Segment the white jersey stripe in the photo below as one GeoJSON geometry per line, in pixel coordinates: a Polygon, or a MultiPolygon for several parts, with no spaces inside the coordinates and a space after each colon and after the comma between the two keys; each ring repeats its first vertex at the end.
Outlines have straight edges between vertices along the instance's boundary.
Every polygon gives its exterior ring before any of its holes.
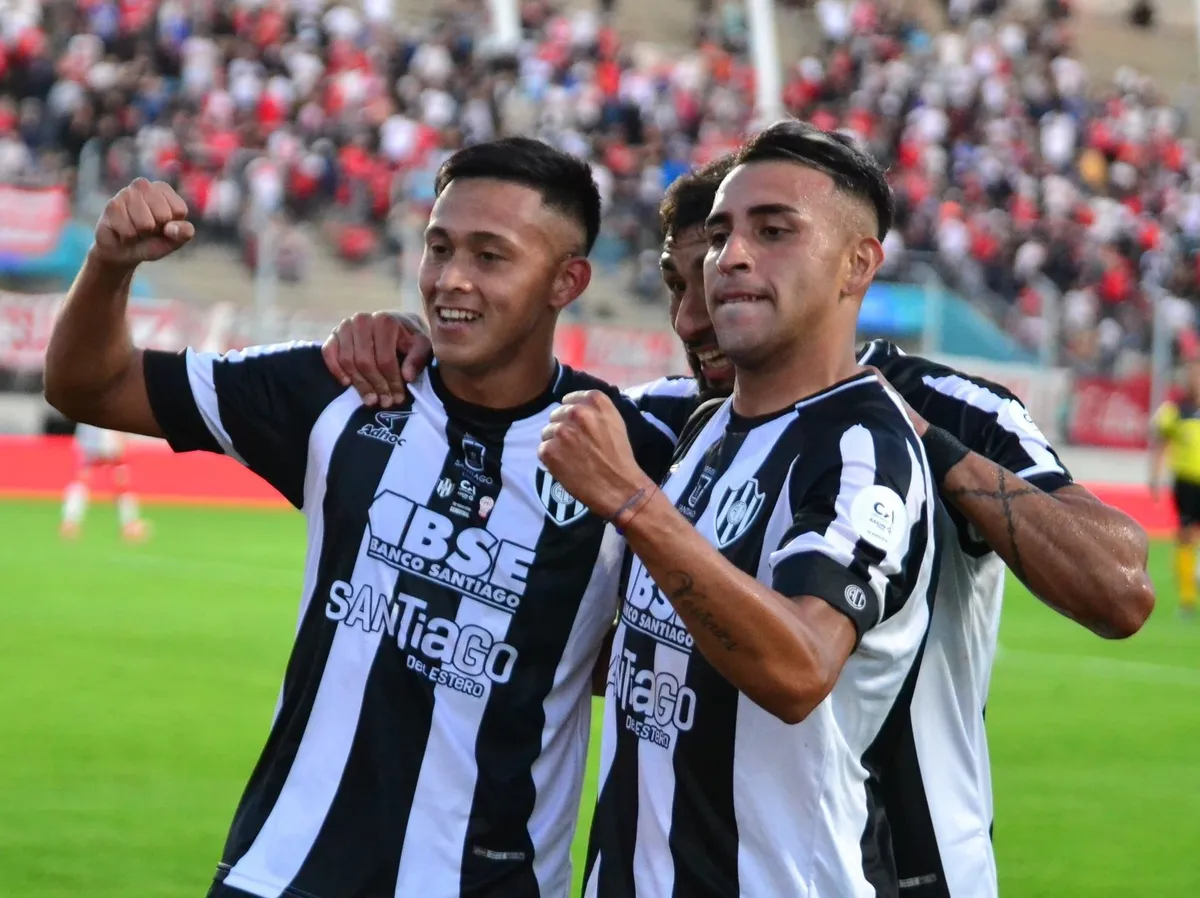
{"type": "Polygon", "coordinates": [[[217,396],[213,381],[213,363],[221,357],[210,353],[197,353],[189,347],[186,351],[187,375],[199,414],[213,437],[226,455],[245,465],[246,463],[234,448],[232,440],[222,423],[217,396]]]}
{"type": "MultiPolygon", "coordinates": [[[[414,895],[456,895],[460,889],[462,857],[478,776],[476,752],[455,747],[474,748],[493,684],[484,679],[485,694],[478,698],[458,692],[445,685],[434,686],[435,702],[429,736],[417,783],[394,891],[396,898],[414,895]]],[[[546,408],[537,422],[523,422],[509,430],[501,457],[502,489],[485,529],[501,540],[533,545],[545,522],[543,507],[537,500],[534,480],[535,460],[530,458],[530,442],[525,433],[531,426],[539,430],[549,421],[550,408],[546,408]]],[[[495,642],[504,642],[513,615],[463,595],[455,622],[461,627],[470,623],[488,630],[495,642]]]]}
{"type": "Polygon", "coordinates": [[[615,602],[612,578],[605,572],[619,568],[626,541],[611,527],[607,527],[597,561],[597,565],[587,586],[562,659],[556,671],[553,688],[543,703],[545,718],[541,752],[531,767],[535,790],[535,802],[528,824],[531,840],[539,848],[534,859],[534,872],[542,897],[566,895],[571,885],[570,851],[583,785],[578,772],[586,769],[587,740],[575,740],[576,732],[590,733],[591,701],[576,703],[571,700],[579,688],[586,689],[586,681],[566,687],[571,672],[582,681],[589,679],[605,633],[611,624],[615,602]],[[571,830],[563,832],[558,824],[565,816],[572,820],[571,830]],[[561,747],[549,741],[556,734],[561,747]],[[590,638],[588,634],[600,634],[600,641],[590,638]],[[570,751],[574,739],[577,751],[570,751]]]}
{"type": "MultiPolygon", "coordinates": [[[[278,898],[298,874],[319,833],[336,793],[354,740],[366,685],[383,630],[367,632],[358,627],[338,626],[299,748],[279,797],[249,851],[232,867],[225,884],[266,898],[278,898]]],[[[424,503],[440,476],[443,455],[426,451],[418,440],[410,440],[393,449],[380,482],[380,491],[388,489],[424,503]]],[[[377,563],[366,555],[371,535],[398,542],[407,519],[373,512],[369,532],[365,533],[350,582],[386,595],[393,595],[398,577],[397,569],[377,563]]],[[[348,401],[344,408],[353,411],[348,401]]]]}
{"type": "MultiPolygon", "coordinates": [[[[670,739],[670,747],[664,749],[647,740],[638,740],[637,748],[639,755],[637,839],[634,852],[633,867],[639,898],[671,898],[675,883],[674,866],[663,860],[671,857],[669,838],[673,816],[676,779],[673,761],[679,733],[673,721],[664,722],[655,720],[670,739]]],[[[688,654],[660,643],[656,646],[653,670],[659,678],[672,676],[677,683],[686,683],[689,660],[688,654]]],[[[647,688],[646,683],[637,683],[640,688],[647,688]]]]}

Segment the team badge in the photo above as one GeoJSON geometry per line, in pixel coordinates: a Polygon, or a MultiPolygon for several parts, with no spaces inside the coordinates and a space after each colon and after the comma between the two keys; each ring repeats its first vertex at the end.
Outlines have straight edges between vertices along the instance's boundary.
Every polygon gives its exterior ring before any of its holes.
{"type": "Polygon", "coordinates": [[[715,524],[715,531],[718,548],[725,548],[744,535],[754,521],[765,502],[765,495],[759,489],[756,477],[752,478],[737,488],[728,488],[718,503],[715,524]]]}
{"type": "Polygon", "coordinates": [[[589,512],[586,505],[572,496],[550,473],[540,466],[536,472],[536,485],[539,498],[551,519],[560,527],[564,527],[581,518],[589,512]]]}

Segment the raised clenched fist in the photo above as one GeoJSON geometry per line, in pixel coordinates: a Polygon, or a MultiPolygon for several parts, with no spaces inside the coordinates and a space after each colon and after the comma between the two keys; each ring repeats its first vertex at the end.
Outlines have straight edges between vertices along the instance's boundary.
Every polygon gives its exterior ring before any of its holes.
{"type": "Polygon", "coordinates": [[[155,261],[168,255],[188,242],[195,234],[195,227],[186,220],[188,212],[186,203],[168,184],[137,178],[108,202],[96,228],[93,252],[98,260],[106,264],[131,268],[143,262],[155,261]]]}

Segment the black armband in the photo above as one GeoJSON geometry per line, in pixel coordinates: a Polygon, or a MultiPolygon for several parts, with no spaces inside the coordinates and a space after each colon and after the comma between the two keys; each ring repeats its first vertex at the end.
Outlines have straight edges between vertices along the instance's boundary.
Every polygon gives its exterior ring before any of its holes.
{"type": "Polygon", "coordinates": [[[951,433],[939,427],[929,425],[922,439],[934,485],[940,487],[948,472],[968,454],[971,450],[962,443],[951,433]]]}

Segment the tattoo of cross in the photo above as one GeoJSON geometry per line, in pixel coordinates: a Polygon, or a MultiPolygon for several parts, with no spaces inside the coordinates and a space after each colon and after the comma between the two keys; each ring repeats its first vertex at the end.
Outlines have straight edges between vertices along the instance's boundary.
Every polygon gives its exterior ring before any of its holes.
{"type": "Polygon", "coordinates": [[[1013,571],[1020,580],[1025,581],[1025,572],[1016,536],[1016,524],[1012,510],[1013,501],[1022,497],[1039,493],[1038,489],[1025,485],[1010,490],[1007,470],[1000,468],[998,472],[998,481],[996,489],[961,488],[944,490],[944,495],[950,500],[973,499],[991,500],[1000,502],[1005,521],[1011,549],[1013,571]]]}

